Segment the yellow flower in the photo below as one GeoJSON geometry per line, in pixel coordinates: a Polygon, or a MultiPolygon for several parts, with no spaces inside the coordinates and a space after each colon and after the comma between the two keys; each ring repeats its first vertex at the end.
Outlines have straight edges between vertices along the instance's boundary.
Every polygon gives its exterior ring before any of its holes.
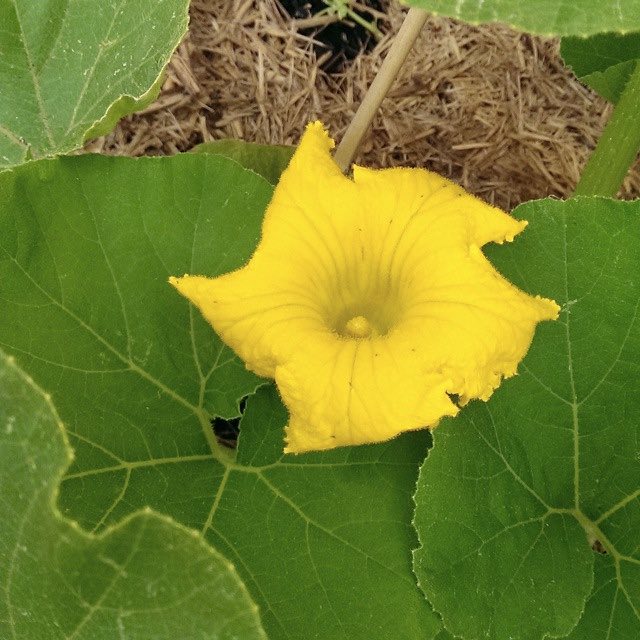
{"type": "Polygon", "coordinates": [[[352,180],[344,176],[329,154],[334,144],[319,121],[309,125],[294,156],[276,188],[264,218],[261,240],[246,267],[216,278],[186,275],[169,281],[200,310],[221,337],[259,376],[274,378],[291,416],[286,431],[286,452],[300,452],[387,440],[404,431],[435,426],[443,416],[454,416],[459,410],[448,394],[457,394],[461,405],[475,398],[488,399],[503,377],[512,376],[529,347],[537,321],[557,318],[558,308],[553,301],[524,294],[495,271],[479,249],[486,243],[509,241],[526,226],[437,175],[420,169],[372,170],[354,166],[352,180]]]}

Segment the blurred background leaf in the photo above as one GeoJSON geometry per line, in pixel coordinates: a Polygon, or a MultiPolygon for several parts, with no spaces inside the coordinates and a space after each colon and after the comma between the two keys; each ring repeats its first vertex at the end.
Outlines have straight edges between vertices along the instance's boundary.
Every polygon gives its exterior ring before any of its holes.
{"type": "Polygon", "coordinates": [[[582,82],[611,102],[617,102],[640,57],[640,33],[632,33],[623,35],[610,33],[585,38],[567,37],[561,40],[561,54],[565,62],[582,82]]]}
{"type": "Polygon", "coordinates": [[[67,152],[80,146],[88,138],[109,132],[120,118],[146,106],[157,96],[161,83],[161,74],[172,52],[185,34],[188,21],[188,0],[129,0],[117,3],[74,0],[0,0],[0,103],[0,169],[33,158],[67,152]]]}
{"type": "Polygon", "coordinates": [[[9,358],[0,350],[0,519],[0,572],[4,593],[0,603],[0,633],[2,637],[29,640],[83,639],[90,640],[111,640],[116,637],[134,640],[169,640],[181,638],[266,640],[256,608],[231,564],[194,533],[168,518],[143,509],[97,536],[85,534],[76,524],[61,517],[54,504],[61,475],[72,458],[63,426],[49,397],[9,358]]]}
{"type": "Polygon", "coordinates": [[[619,0],[612,2],[597,0],[538,0],[534,2],[519,0],[402,0],[405,4],[418,7],[434,14],[448,16],[474,24],[493,22],[501,22],[523,31],[544,35],[571,35],[584,36],[605,32],[617,32],[622,33],[640,30],[640,4],[635,0],[619,0]]]}

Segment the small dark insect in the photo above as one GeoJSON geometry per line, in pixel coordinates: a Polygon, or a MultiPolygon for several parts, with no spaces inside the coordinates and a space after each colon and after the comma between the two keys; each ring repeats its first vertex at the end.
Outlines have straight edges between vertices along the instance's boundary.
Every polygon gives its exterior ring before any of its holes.
{"type": "Polygon", "coordinates": [[[217,417],[212,419],[211,423],[213,431],[219,444],[231,449],[235,449],[237,445],[237,441],[240,430],[240,424],[246,405],[247,395],[240,400],[239,406],[241,415],[235,418],[227,419],[217,417]]]}

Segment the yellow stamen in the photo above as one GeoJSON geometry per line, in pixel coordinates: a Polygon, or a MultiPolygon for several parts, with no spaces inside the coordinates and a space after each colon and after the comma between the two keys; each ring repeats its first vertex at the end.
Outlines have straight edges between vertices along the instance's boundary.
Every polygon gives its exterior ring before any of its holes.
{"type": "Polygon", "coordinates": [[[358,315],[352,318],[345,324],[345,332],[348,336],[356,338],[364,338],[370,336],[372,332],[372,327],[368,320],[363,316],[358,315]]]}

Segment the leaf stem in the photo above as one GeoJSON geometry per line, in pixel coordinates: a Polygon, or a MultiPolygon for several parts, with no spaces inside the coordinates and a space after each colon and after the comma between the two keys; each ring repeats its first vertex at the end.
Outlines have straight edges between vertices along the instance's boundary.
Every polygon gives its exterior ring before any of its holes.
{"type": "Polygon", "coordinates": [[[573,195],[615,197],[619,190],[625,177],[633,163],[640,148],[640,63],[638,63],[625,88],[584,170],[573,195]]]}
{"type": "Polygon", "coordinates": [[[428,16],[427,12],[413,7],[407,14],[402,25],[391,46],[388,53],[344,135],[336,151],[334,159],[343,172],[347,171],[358,148],[382,101],[387,94],[397,76],[398,72],[417,38],[428,16]]]}
{"type": "Polygon", "coordinates": [[[351,9],[347,9],[347,15],[355,22],[367,30],[377,39],[381,39],[382,35],[380,31],[375,25],[374,23],[370,23],[357,13],[351,9]]]}

